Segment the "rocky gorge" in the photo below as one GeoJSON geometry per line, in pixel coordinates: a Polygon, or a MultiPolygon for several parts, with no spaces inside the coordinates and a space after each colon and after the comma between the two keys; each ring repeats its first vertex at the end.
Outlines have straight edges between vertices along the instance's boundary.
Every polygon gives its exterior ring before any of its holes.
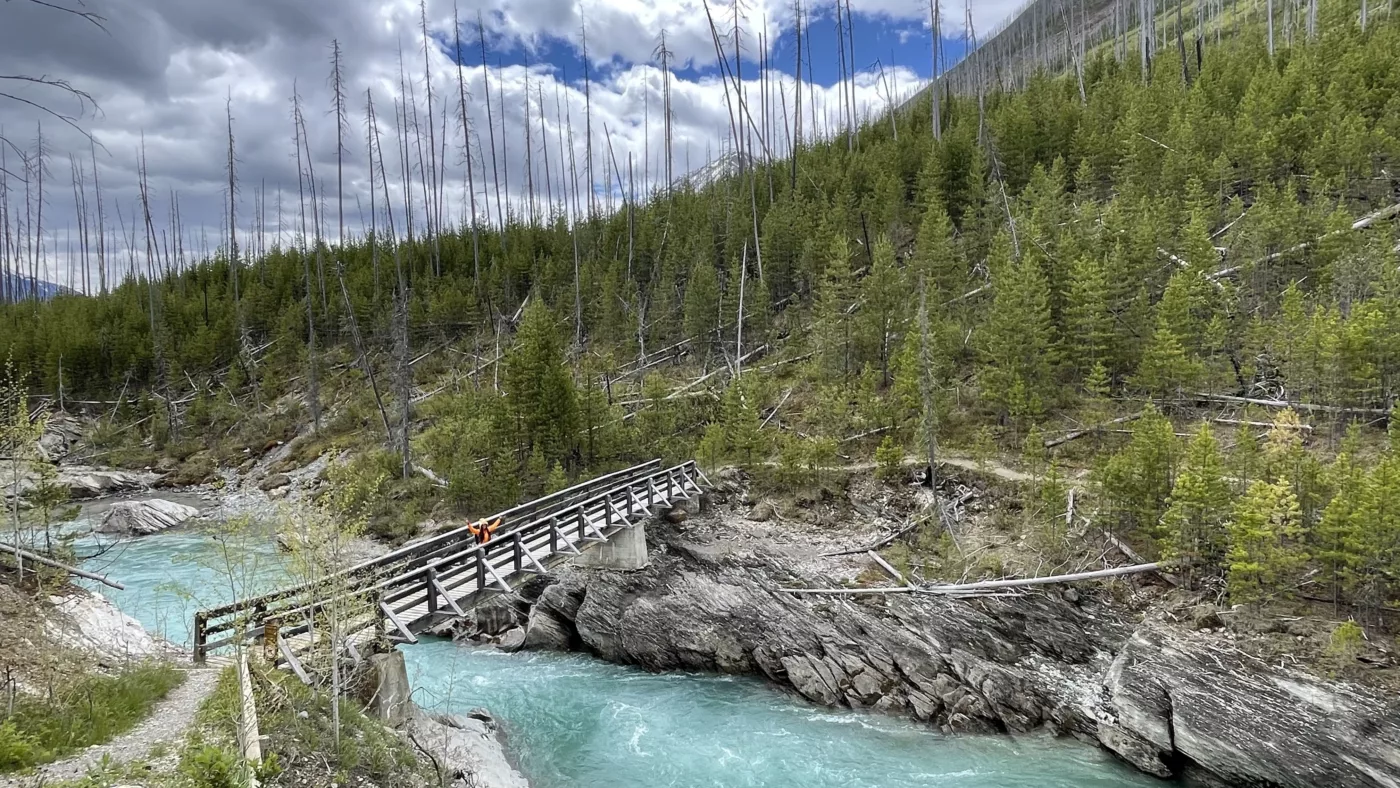
{"type": "Polygon", "coordinates": [[[817,704],[911,716],[950,733],[1018,733],[1040,728],[1100,744],[1147,773],[1220,785],[1361,788],[1400,787],[1400,707],[1376,691],[1320,678],[1301,669],[1267,664],[1236,647],[1218,631],[1202,631],[1161,618],[1129,616],[1091,587],[968,600],[907,594],[802,595],[782,589],[831,585],[813,570],[822,565],[813,546],[743,538],[746,522],[734,512],[718,511],[680,525],[653,520],[651,563],[640,571],[624,572],[563,567],[513,606],[503,602],[477,612],[465,631],[512,649],[584,650],[606,660],[656,671],[693,670],[759,675],[817,704]]]}

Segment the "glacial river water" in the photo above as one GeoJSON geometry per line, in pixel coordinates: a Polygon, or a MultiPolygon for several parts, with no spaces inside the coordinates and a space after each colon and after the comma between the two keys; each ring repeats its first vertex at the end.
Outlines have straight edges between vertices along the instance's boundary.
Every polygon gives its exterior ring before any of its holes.
{"type": "MultiPolygon", "coordinates": [[[[910,720],[816,707],[755,679],[679,673],[659,675],[608,664],[583,655],[515,654],[426,640],[405,650],[416,701],[424,707],[455,711],[486,708],[500,720],[521,769],[537,788],[918,788],[933,786],[961,788],[1110,788],[1160,785],[1090,746],[1040,735],[947,737],[910,720]]],[[[285,574],[272,539],[255,535],[221,542],[195,528],[118,542],[88,564],[126,583],[127,590],[99,589],[151,631],[175,642],[187,644],[193,611],[230,600],[236,591],[271,588],[285,574]]]]}

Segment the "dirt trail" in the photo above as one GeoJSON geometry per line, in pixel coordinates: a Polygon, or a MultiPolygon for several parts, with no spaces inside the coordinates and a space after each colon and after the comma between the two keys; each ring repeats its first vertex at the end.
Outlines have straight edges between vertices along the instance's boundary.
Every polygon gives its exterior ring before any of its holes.
{"type": "Polygon", "coordinates": [[[105,744],[95,745],[65,759],[39,767],[34,774],[0,777],[0,788],[33,788],[63,781],[77,780],[102,763],[105,755],[112,766],[146,758],[159,745],[165,745],[167,752],[155,766],[159,769],[173,765],[178,755],[178,745],[194,722],[197,709],[216,687],[220,670],[216,667],[187,669],[185,680],[154,706],[147,717],[130,730],[105,744]]]}

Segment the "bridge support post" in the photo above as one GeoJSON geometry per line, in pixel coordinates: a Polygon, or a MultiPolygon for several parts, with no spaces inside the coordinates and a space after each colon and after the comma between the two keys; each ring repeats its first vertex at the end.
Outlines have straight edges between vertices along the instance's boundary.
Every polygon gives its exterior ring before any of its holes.
{"type": "Polygon", "coordinates": [[[595,543],[575,559],[577,564],[585,567],[619,570],[637,570],[645,567],[649,560],[646,538],[645,525],[639,524],[617,530],[606,542],[595,543]]]}

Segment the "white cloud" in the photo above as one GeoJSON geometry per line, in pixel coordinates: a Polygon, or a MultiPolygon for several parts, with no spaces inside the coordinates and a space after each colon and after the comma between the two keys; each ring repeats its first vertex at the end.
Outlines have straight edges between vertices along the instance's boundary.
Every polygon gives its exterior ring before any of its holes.
{"type": "MultiPolygon", "coordinates": [[[[342,45],[350,115],[346,168],[346,221],[358,232],[357,195],[368,210],[370,181],[365,152],[365,93],[373,89],[391,189],[401,201],[395,103],[400,96],[398,52],[402,46],[406,76],[423,125],[428,121],[419,10],[412,0],[247,0],[113,0],[104,7],[108,32],[20,0],[5,4],[6,24],[0,28],[0,73],[61,75],[94,96],[104,112],[79,120],[107,150],[98,152],[110,247],[125,247],[117,222],[118,205],[129,230],[138,201],[137,159],[144,134],[155,227],[169,231],[170,195],[178,194],[188,250],[218,243],[225,221],[226,101],[232,107],[239,173],[238,230],[246,248],[257,196],[265,186],[268,233],[276,236],[273,213],[280,190],[288,239],[297,204],[297,174],[291,115],[293,84],[301,95],[317,179],[333,204],[336,142],[329,80],[331,39],[342,45]]],[[[580,43],[580,20],[586,16],[590,59],[612,63],[591,86],[594,181],[601,190],[615,159],[624,176],[630,158],[639,189],[662,178],[662,73],[649,61],[662,27],[679,63],[712,66],[715,53],[700,0],[663,3],[629,0],[462,0],[461,17],[469,29],[481,9],[488,28],[488,46],[497,49],[538,47],[550,37],[580,43]]],[[[567,162],[560,162],[561,106],[573,120],[573,153],[581,179],[587,171],[584,88],[576,73],[565,82],[551,65],[488,67],[498,164],[509,176],[508,202],[517,213],[526,210],[526,114],[537,203],[550,191],[561,205],[567,162]]],[[[67,282],[65,228],[77,228],[67,157],[71,153],[90,169],[86,141],[61,123],[12,101],[0,100],[0,127],[19,148],[32,148],[36,125],[42,119],[49,154],[43,231],[49,277],[67,282]]],[[[687,80],[672,76],[674,163],[677,176],[727,148],[730,122],[723,83],[716,74],[687,80]]],[[[427,54],[437,122],[446,110],[446,218],[454,224],[468,213],[457,105],[456,65],[434,45],[427,54]]],[[[499,216],[494,187],[486,188],[491,156],[482,68],[464,68],[479,216],[499,216]]],[[[765,18],[773,37],[792,23],[792,7],[783,0],[752,0],[740,15],[751,54],[765,18]]],[[[841,88],[806,85],[803,90],[804,118],[814,107],[819,127],[836,125],[841,88]]],[[[928,14],[923,0],[856,0],[854,11],[915,20],[928,14]]],[[[874,74],[858,74],[854,91],[861,117],[886,105],[886,89],[874,74]]],[[[76,104],[36,85],[3,85],[4,90],[70,111],[76,104]]],[[[453,7],[436,0],[426,8],[430,32],[450,39],[453,7]]],[[[10,178],[11,227],[22,221],[23,185],[10,178]]],[[[906,92],[920,82],[916,74],[902,69],[887,75],[906,92]]],[[[793,83],[789,75],[773,74],[770,89],[785,91],[791,114],[793,83]]],[[[746,79],[746,90],[758,118],[759,83],[746,79]]],[[[775,153],[787,147],[780,120],[773,123],[775,153]]],[[[713,14],[732,21],[733,6],[713,6],[713,14]]],[[[7,151],[9,171],[20,172],[14,149],[7,151]]],[[[774,91],[771,111],[781,119],[782,105],[774,91]]],[[[474,35],[463,46],[474,53],[474,35]]]]}

